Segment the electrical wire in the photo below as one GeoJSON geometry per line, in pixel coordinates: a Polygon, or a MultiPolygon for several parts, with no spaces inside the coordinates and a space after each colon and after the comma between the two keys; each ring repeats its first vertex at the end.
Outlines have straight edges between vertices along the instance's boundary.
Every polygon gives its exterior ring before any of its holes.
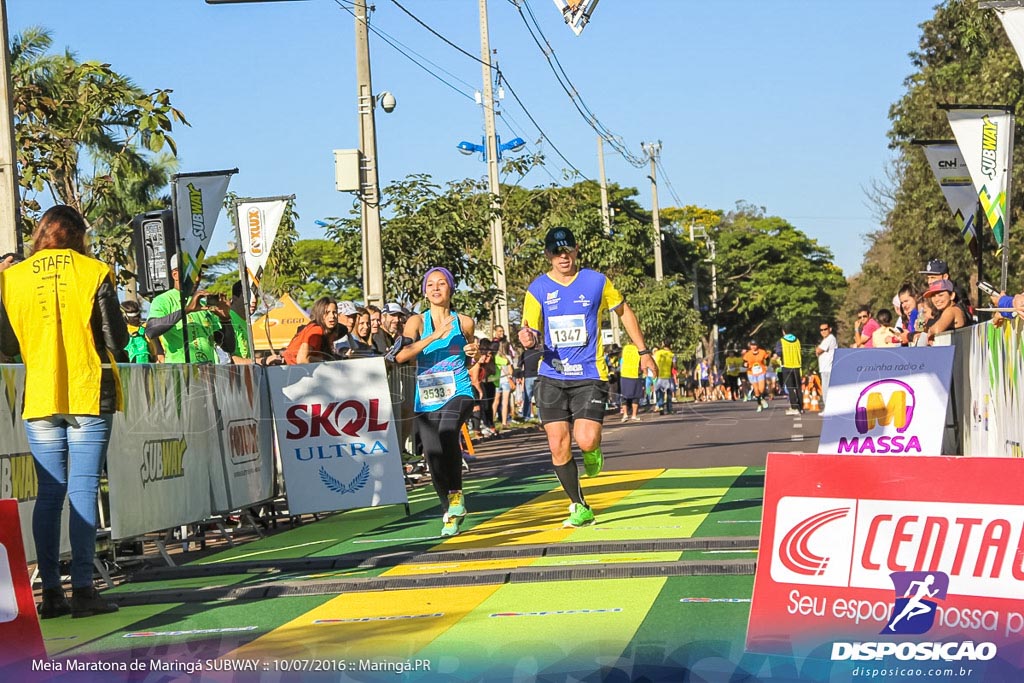
{"type": "Polygon", "coordinates": [[[535,118],[526,107],[505,75],[493,63],[489,64],[456,44],[429,25],[395,0],[391,0],[400,10],[433,35],[462,54],[469,57],[479,64],[486,65],[497,73],[497,77],[508,89],[520,107],[540,134],[541,138],[547,141],[551,148],[566,165],[574,171],[576,175],[584,179],[588,179],[558,148],[537,122],[535,118]]]}
{"type": "MultiPolygon", "coordinates": [[[[475,101],[474,95],[468,94],[455,85],[436,73],[408,53],[411,52],[440,70],[472,88],[473,86],[457,76],[453,74],[421,55],[380,29],[367,22],[367,28],[411,62],[446,86],[467,99],[475,101]]],[[[334,0],[339,8],[347,12],[354,17],[356,16],[352,8],[342,4],[343,0],[334,0]]]]}
{"type": "Polygon", "coordinates": [[[621,141],[621,137],[616,135],[601,122],[580,95],[578,90],[572,82],[543,31],[527,0],[510,0],[511,4],[516,8],[523,22],[538,48],[543,54],[558,82],[580,115],[594,131],[600,135],[633,166],[640,169],[647,161],[632,153],[621,141]]]}
{"type": "Polygon", "coordinates": [[[662,178],[665,182],[670,193],[675,202],[677,207],[683,207],[683,203],[676,192],[660,159],[660,157],[656,157],[656,166],[659,170],[662,178]]]}

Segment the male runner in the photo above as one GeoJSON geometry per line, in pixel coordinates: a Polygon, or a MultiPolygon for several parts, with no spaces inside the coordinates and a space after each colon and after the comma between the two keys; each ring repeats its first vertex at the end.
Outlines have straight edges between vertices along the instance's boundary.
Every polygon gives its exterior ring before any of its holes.
{"type": "Polygon", "coordinates": [[[523,325],[518,338],[526,349],[542,343],[544,348],[536,390],[539,415],[545,429],[556,475],[571,501],[570,514],[564,525],[574,527],[591,525],[596,520],[580,488],[578,468],[572,456],[571,445],[573,437],[583,454],[586,475],[593,477],[600,473],[604,462],[601,447],[602,425],[608,392],[607,383],[608,374],[600,334],[603,315],[609,309],[618,314],[629,337],[639,350],[641,366],[656,373],[657,367],[646,345],[635,314],[607,277],[595,271],[578,267],[579,251],[575,237],[568,228],[556,227],[548,231],[545,238],[545,254],[551,269],[533,281],[528,288],[523,309],[523,325]]]}

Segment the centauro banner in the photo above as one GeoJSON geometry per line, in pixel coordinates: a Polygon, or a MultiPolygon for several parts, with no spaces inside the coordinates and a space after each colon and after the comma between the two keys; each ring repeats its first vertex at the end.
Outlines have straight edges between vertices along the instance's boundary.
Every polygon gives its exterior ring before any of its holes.
{"type": "Polygon", "coordinates": [[[237,200],[235,205],[236,217],[239,234],[239,248],[243,255],[251,292],[258,289],[275,237],[289,202],[294,196],[286,197],[262,198],[247,198],[237,200]]]}
{"type": "Polygon", "coordinates": [[[301,514],[407,502],[398,438],[384,360],[379,357],[266,368],[290,514],[301,514]]]}
{"type": "Polygon", "coordinates": [[[175,193],[174,213],[179,235],[179,263],[181,268],[182,282],[189,280],[196,282],[225,197],[230,179],[237,169],[221,171],[175,175],[172,180],[175,193]]]}
{"type": "Polygon", "coordinates": [[[1009,208],[1006,190],[1009,178],[1010,152],[1012,148],[1014,115],[1002,108],[990,107],[951,107],[945,108],[948,119],[988,221],[993,230],[997,245],[997,251],[1001,250],[1008,225],[1009,208]]]}
{"type": "Polygon", "coordinates": [[[921,143],[927,159],[960,230],[961,236],[967,244],[976,243],[977,237],[975,221],[975,212],[979,197],[973,186],[970,174],[963,156],[955,142],[921,143]]]}

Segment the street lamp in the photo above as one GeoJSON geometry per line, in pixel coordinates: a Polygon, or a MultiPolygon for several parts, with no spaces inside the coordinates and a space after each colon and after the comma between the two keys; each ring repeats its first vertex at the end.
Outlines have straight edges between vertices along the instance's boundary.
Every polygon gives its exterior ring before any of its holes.
{"type": "MultiPolygon", "coordinates": [[[[521,137],[517,137],[505,143],[501,143],[500,136],[496,136],[497,144],[497,159],[501,161],[503,152],[519,152],[525,147],[526,143],[521,137]]],[[[480,145],[466,141],[462,141],[456,146],[463,155],[469,155],[480,152],[482,161],[487,161],[485,139],[483,139],[480,145]]]]}

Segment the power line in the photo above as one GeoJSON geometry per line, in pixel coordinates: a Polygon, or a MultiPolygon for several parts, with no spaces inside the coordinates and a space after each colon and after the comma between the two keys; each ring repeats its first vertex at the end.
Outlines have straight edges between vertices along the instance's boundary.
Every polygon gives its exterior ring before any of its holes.
{"type": "Polygon", "coordinates": [[[486,65],[497,73],[499,81],[504,83],[513,97],[538,131],[542,137],[562,160],[566,164],[581,178],[588,179],[559,149],[539,125],[536,120],[526,107],[505,75],[494,64],[488,64],[481,59],[456,44],[434,29],[395,0],[391,0],[398,8],[433,35],[462,54],[469,57],[479,64],[486,65]]]}
{"type": "Polygon", "coordinates": [[[659,157],[656,157],[656,167],[661,171],[661,176],[664,180],[669,191],[675,202],[677,207],[682,208],[683,204],[675,190],[659,157]]]}
{"type": "Polygon", "coordinates": [[[633,153],[621,142],[621,138],[616,135],[601,122],[582,98],[578,90],[572,82],[543,31],[527,0],[509,0],[517,10],[533,40],[544,56],[556,79],[578,112],[591,128],[600,135],[633,166],[639,168],[647,162],[633,153]]]}
{"type": "MultiPolygon", "coordinates": [[[[457,80],[469,86],[474,87],[465,81],[432,62],[388,34],[372,25],[367,20],[367,27],[382,40],[417,66],[460,95],[474,101],[474,96],[467,93],[436,73],[408,53],[411,52],[457,80]]],[[[354,17],[356,16],[353,10],[346,5],[342,4],[343,0],[334,0],[339,8],[347,12],[354,17]]]]}

